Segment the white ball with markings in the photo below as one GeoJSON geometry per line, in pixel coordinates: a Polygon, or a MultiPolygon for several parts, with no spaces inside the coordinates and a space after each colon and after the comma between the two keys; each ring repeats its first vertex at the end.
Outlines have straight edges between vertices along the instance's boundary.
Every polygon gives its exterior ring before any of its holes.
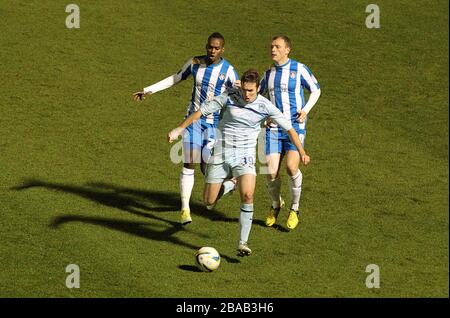
{"type": "Polygon", "coordinates": [[[215,248],[211,247],[201,247],[196,253],[196,262],[199,269],[206,272],[211,272],[215,270],[219,267],[221,259],[221,258],[218,252],[215,248]]]}

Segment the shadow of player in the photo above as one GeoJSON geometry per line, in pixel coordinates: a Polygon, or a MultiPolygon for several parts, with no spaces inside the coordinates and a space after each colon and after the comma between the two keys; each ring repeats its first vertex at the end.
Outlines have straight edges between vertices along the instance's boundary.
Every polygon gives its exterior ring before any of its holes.
{"type": "MultiPolygon", "coordinates": [[[[157,241],[164,241],[179,245],[195,250],[199,247],[180,240],[172,235],[180,231],[192,231],[177,222],[165,219],[148,212],[172,211],[179,211],[173,204],[176,195],[171,193],[146,191],[121,187],[117,187],[105,184],[96,183],[92,183],[85,186],[78,186],[53,183],[37,180],[28,180],[21,185],[12,188],[10,190],[21,191],[35,187],[41,187],[49,189],[77,195],[100,204],[122,210],[135,215],[160,221],[167,223],[169,226],[166,230],[158,231],[151,229],[152,223],[128,221],[113,219],[94,217],[87,217],[79,215],[65,215],[56,217],[51,220],[50,227],[56,228],[62,224],[70,222],[79,222],[103,226],[112,229],[128,233],[140,237],[157,241]],[[155,203],[155,202],[163,205],[158,207],[151,207],[145,204],[145,200],[155,203]]],[[[236,263],[240,260],[223,255],[224,259],[231,263],[236,263]]],[[[232,219],[222,217],[226,222],[235,221],[232,219]]],[[[201,234],[195,233],[194,234],[202,236],[201,234]]]]}
{"type": "MultiPolygon", "coordinates": [[[[27,180],[21,185],[11,188],[11,190],[19,191],[36,187],[41,187],[66,193],[74,194],[94,202],[100,204],[118,209],[140,216],[153,218],[162,221],[166,220],[141,211],[158,212],[179,211],[179,194],[170,192],[157,191],[153,191],[123,187],[105,183],[93,182],[87,183],[83,186],[71,185],[49,182],[33,179],[27,180]],[[148,203],[153,204],[150,207],[148,203]],[[154,204],[160,205],[155,207],[154,204]]],[[[193,202],[191,205],[191,213],[214,221],[231,222],[238,222],[238,218],[231,218],[218,211],[210,212],[203,205],[193,202]]]]}

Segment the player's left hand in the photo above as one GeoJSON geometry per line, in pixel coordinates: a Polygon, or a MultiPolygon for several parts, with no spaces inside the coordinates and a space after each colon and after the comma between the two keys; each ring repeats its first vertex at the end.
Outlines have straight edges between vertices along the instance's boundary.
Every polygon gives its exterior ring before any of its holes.
{"type": "Polygon", "coordinates": [[[303,123],[305,120],[307,115],[306,112],[305,112],[301,110],[298,112],[297,113],[297,118],[300,123],[303,123]]]}
{"type": "Polygon", "coordinates": [[[264,123],[264,128],[270,128],[274,127],[272,120],[269,118],[267,118],[264,123]]]}
{"type": "Polygon", "coordinates": [[[183,131],[183,128],[179,127],[176,128],[169,132],[168,137],[168,142],[171,143],[179,138],[179,137],[183,131]]]}
{"type": "Polygon", "coordinates": [[[140,92],[135,92],[133,95],[133,99],[136,101],[141,101],[146,98],[145,97],[146,94],[142,91],[138,91],[140,92]]]}
{"type": "Polygon", "coordinates": [[[309,164],[310,160],[310,158],[306,153],[303,155],[301,155],[301,160],[302,162],[305,166],[309,164]]]}

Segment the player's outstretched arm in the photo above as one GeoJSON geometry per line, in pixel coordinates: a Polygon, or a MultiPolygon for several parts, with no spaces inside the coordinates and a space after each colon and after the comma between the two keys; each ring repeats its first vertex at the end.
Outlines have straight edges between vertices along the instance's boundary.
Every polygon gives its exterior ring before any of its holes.
{"type": "Polygon", "coordinates": [[[133,95],[133,99],[136,101],[141,101],[146,98],[144,97],[147,95],[153,94],[171,87],[183,80],[182,73],[180,72],[178,73],[170,76],[154,84],[146,87],[141,91],[135,92],[133,95]]]}
{"type": "Polygon", "coordinates": [[[195,121],[199,120],[202,115],[207,116],[221,109],[225,105],[228,98],[228,94],[229,93],[225,92],[220,95],[215,97],[211,100],[205,102],[201,105],[200,109],[192,114],[188,117],[176,128],[171,131],[168,135],[169,144],[178,139],[182,132],[195,121]]]}
{"type": "Polygon", "coordinates": [[[184,130],[185,129],[195,121],[197,121],[202,115],[202,111],[198,110],[185,119],[179,126],[172,130],[168,133],[168,142],[171,143],[176,140],[177,140],[184,130]]]}
{"type": "Polygon", "coordinates": [[[308,165],[310,161],[310,158],[306,153],[301,143],[298,135],[294,128],[291,129],[287,131],[287,132],[291,141],[295,144],[296,148],[297,148],[301,158],[301,160],[304,165],[308,165]]]}

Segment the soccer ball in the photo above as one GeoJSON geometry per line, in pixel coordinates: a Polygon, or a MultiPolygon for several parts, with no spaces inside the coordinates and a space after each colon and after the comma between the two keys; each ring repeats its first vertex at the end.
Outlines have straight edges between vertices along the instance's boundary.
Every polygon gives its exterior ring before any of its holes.
{"type": "Polygon", "coordinates": [[[211,247],[201,247],[196,253],[196,262],[199,269],[206,272],[211,272],[215,270],[219,267],[221,259],[219,254],[215,248],[211,247]]]}

